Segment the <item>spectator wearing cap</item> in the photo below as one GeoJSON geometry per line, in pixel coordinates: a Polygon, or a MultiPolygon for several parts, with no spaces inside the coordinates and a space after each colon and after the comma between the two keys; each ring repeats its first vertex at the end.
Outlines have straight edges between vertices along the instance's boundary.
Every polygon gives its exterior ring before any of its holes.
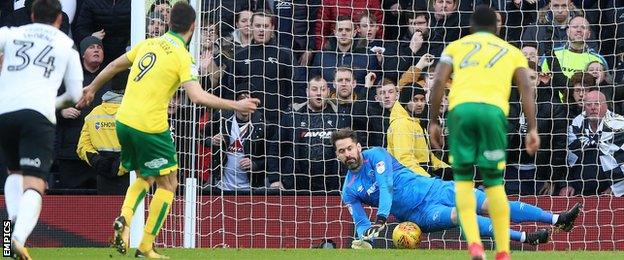
{"type": "MultiPolygon", "coordinates": [[[[89,113],[90,108],[85,108],[81,110],[74,107],[70,107],[61,110],[57,110],[56,145],[55,143],[56,163],[58,166],[60,183],[67,188],[94,188],[96,176],[94,170],[85,161],[81,160],[76,152],[81,130],[84,124],[84,116],[89,113]]],[[[79,45],[83,68],[84,86],[90,84],[103,67],[102,64],[104,58],[104,54],[102,42],[99,38],[92,36],[88,36],[81,41],[79,45]]],[[[102,96],[110,89],[110,84],[106,84],[96,95],[92,106],[100,105],[102,96]]],[[[64,93],[64,86],[60,86],[59,93],[64,93]]]]}
{"type": "Polygon", "coordinates": [[[116,129],[115,116],[123,98],[123,87],[116,86],[116,89],[107,92],[103,95],[101,104],[97,106],[85,117],[76,151],[81,160],[87,163],[97,175],[97,192],[101,195],[124,195],[129,184],[129,178],[126,170],[120,167],[120,155],[121,147],[117,138],[116,129]]]}
{"type": "MultiPolygon", "coordinates": [[[[276,131],[275,126],[266,125],[261,113],[257,111],[253,113],[246,113],[222,110],[213,114],[214,124],[210,132],[206,133],[205,146],[212,146],[213,159],[212,164],[215,168],[213,170],[213,178],[217,188],[225,191],[248,190],[252,188],[265,187],[266,183],[265,179],[266,173],[274,171],[266,168],[270,165],[267,161],[268,153],[267,148],[272,145],[276,145],[275,135],[276,131]]],[[[236,99],[238,100],[250,97],[249,91],[243,90],[236,93],[236,99]]]]}
{"type": "Polygon", "coordinates": [[[431,172],[450,168],[450,166],[438,158],[429,148],[426,132],[421,125],[420,118],[426,111],[426,91],[418,84],[405,86],[400,91],[399,99],[393,106],[390,115],[390,123],[387,132],[387,150],[402,164],[418,174],[429,177],[431,172]]]}
{"type": "MultiPolygon", "coordinates": [[[[80,54],[82,59],[83,71],[83,76],[84,78],[83,85],[86,86],[92,82],[100,71],[105,67],[102,65],[105,57],[104,48],[102,41],[98,38],[93,36],[88,36],[80,42],[80,54]]],[[[101,98],[109,89],[110,91],[110,86],[106,86],[99,90],[96,94],[93,102],[95,107],[102,102],[101,98]]]]}

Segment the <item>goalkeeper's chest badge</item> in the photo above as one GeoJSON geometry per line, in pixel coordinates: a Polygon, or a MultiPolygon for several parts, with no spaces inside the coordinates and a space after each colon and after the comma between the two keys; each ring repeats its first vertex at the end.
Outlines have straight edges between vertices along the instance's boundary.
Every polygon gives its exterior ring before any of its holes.
{"type": "Polygon", "coordinates": [[[376,164],[376,172],[379,174],[383,174],[384,171],[385,173],[385,163],[382,161],[381,161],[376,164]]]}

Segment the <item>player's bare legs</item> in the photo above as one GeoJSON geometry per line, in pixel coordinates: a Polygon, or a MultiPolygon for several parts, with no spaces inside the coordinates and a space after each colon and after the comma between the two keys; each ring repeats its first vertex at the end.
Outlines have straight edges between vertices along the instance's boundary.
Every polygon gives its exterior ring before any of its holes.
{"type": "Polygon", "coordinates": [[[151,201],[149,208],[149,214],[146,223],[142,240],[134,257],[157,258],[169,258],[156,252],[153,247],[154,242],[156,237],[159,233],[162,226],[166,220],[174,197],[175,191],[178,185],[177,175],[177,171],[173,171],[167,175],[155,177],[155,181],[157,185],[157,189],[151,201]]]}
{"type": "Polygon", "coordinates": [[[36,225],[41,211],[42,197],[45,191],[46,183],[42,178],[27,175],[23,177],[23,193],[19,201],[19,209],[16,216],[14,228],[12,236],[12,243],[15,255],[17,253],[17,259],[31,259],[27,250],[24,246],[27,239],[36,225]]]}
{"type": "Polygon", "coordinates": [[[139,204],[144,198],[147,193],[154,182],[154,177],[144,177],[140,175],[140,171],[136,171],[137,179],[128,188],[121,211],[121,215],[115,219],[113,225],[114,231],[113,245],[119,253],[124,254],[127,252],[129,246],[130,226],[135,211],[139,204]]]}

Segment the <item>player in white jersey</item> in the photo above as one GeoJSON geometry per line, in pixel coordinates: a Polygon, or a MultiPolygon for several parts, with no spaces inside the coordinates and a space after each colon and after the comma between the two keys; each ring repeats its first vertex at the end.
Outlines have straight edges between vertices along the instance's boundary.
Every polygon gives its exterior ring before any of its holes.
{"type": "Polygon", "coordinates": [[[0,158],[8,168],[10,174],[5,183],[5,197],[9,219],[13,221],[14,227],[11,238],[14,257],[21,259],[30,259],[25,246],[26,240],[34,228],[38,220],[49,170],[53,160],[53,144],[55,136],[55,110],[71,102],[75,103],[81,98],[83,74],[78,53],[73,48],[73,41],[58,29],[62,23],[61,6],[58,0],[36,0],[32,6],[32,18],[34,23],[15,28],[0,28],[0,53],[5,54],[0,73],[0,158]],[[62,80],[66,88],[66,93],[56,98],[62,80]]]}

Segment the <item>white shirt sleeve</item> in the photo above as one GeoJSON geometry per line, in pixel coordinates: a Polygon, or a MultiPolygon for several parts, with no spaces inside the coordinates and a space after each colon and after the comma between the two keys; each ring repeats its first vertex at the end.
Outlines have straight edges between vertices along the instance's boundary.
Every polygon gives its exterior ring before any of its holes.
{"type": "Polygon", "coordinates": [[[69,56],[67,68],[65,72],[64,78],[64,82],[66,90],[67,96],[67,101],[71,101],[75,103],[79,101],[82,95],[83,81],[83,72],[79,56],[77,51],[73,49],[69,49],[69,56]]]}
{"type": "Polygon", "coordinates": [[[4,48],[7,40],[9,36],[9,28],[7,27],[1,27],[0,30],[0,53],[2,53],[4,52],[4,48]]]}

